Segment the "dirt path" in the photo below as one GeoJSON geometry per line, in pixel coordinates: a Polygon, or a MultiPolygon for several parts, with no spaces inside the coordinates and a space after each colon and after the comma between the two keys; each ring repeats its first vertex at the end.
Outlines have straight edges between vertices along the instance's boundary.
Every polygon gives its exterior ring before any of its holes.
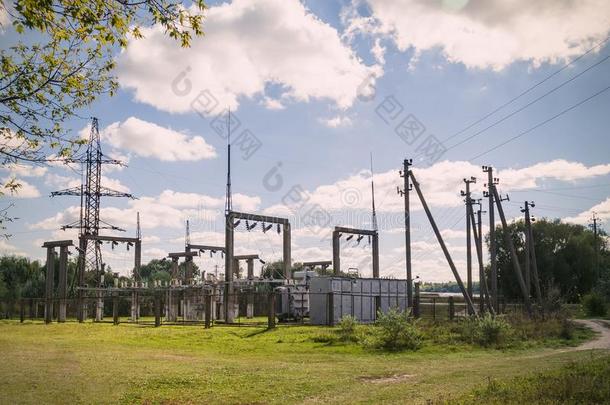
{"type": "Polygon", "coordinates": [[[599,333],[601,335],[596,339],[583,344],[574,349],[577,350],[605,349],[610,349],[610,321],[600,320],[577,320],[575,321],[590,328],[599,333]]]}

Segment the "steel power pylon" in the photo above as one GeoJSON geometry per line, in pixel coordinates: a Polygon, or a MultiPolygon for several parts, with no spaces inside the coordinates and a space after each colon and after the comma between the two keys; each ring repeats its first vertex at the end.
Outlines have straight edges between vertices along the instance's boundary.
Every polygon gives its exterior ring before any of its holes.
{"type": "Polygon", "coordinates": [[[113,190],[101,185],[101,171],[104,164],[122,165],[121,161],[108,158],[102,152],[97,118],[92,118],[90,135],[88,145],[84,154],[69,160],[70,163],[79,163],[84,166],[85,178],[80,186],[52,192],[50,196],[81,196],[81,211],[79,220],[61,227],[62,230],[69,229],[79,229],[79,241],[78,284],[81,288],[84,284],[85,269],[96,271],[98,284],[101,284],[100,271],[102,267],[101,249],[98,242],[93,242],[93,247],[84,236],[99,236],[99,229],[105,229],[125,231],[100,219],[100,207],[101,197],[118,197],[135,198],[131,194],[113,190]]]}

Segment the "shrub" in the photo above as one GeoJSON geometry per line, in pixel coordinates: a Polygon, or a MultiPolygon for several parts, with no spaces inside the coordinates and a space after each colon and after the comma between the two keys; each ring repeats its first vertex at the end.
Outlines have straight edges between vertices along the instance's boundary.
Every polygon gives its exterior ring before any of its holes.
{"type": "Polygon", "coordinates": [[[606,315],[607,309],[605,301],[603,297],[596,293],[591,293],[583,297],[582,302],[583,310],[587,316],[598,316],[602,317],[606,315]]]}
{"type": "Polygon", "coordinates": [[[464,323],[462,336],[466,340],[485,347],[494,346],[501,346],[511,338],[513,330],[510,324],[502,316],[495,316],[495,317],[488,313],[481,317],[477,318],[471,318],[464,323]]]}
{"type": "Polygon", "coordinates": [[[402,350],[416,350],[420,348],[424,337],[413,320],[407,317],[405,313],[393,308],[392,308],[384,314],[380,311],[378,315],[375,327],[371,329],[371,334],[365,338],[364,344],[369,347],[379,349],[395,351],[402,350]]]}
{"type": "Polygon", "coordinates": [[[339,333],[341,340],[346,341],[357,341],[356,330],[358,323],[355,317],[350,315],[345,315],[347,316],[342,317],[338,324],[339,329],[339,333]]]}

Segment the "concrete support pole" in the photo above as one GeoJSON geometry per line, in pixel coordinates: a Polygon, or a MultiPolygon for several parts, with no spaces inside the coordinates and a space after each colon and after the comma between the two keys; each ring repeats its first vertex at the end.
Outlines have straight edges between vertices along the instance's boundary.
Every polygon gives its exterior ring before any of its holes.
{"type": "Polygon", "coordinates": [[[113,324],[118,326],[119,322],[119,297],[117,292],[113,293],[113,324]]]}
{"type": "Polygon", "coordinates": [[[275,293],[276,292],[272,291],[268,293],[268,329],[272,329],[275,328],[276,324],[275,313],[275,293]]]}
{"type": "Polygon", "coordinates": [[[130,320],[132,322],[137,322],[138,320],[139,304],[139,296],[138,292],[134,289],[131,293],[131,300],[130,315],[131,313],[130,320]]]}
{"type": "Polygon", "coordinates": [[[475,241],[476,250],[479,267],[479,275],[480,301],[479,306],[480,312],[485,311],[485,304],[492,314],[495,313],[489,297],[489,290],[484,270],[483,260],[482,229],[482,210],[477,211],[478,227],[475,226],[474,215],[471,210],[471,225],[475,241]]]}
{"type": "Polygon", "coordinates": [[[472,243],[471,238],[471,220],[472,204],[470,186],[472,180],[468,179],[464,179],[465,184],[466,210],[466,250],[467,272],[467,291],[472,301],[473,298],[472,265],[472,252],[471,247],[472,243]]]}
{"type": "MultiPolygon", "coordinates": [[[[254,297],[252,293],[247,294],[246,315],[246,317],[249,319],[253,318],[254,314],[254,297]]],[[[247,259],[247,276],[249,280],[253,280],[254,276],[254,259],[250,258],[251,259],[247,259]]]]}
{"type": "Polygon", "coordinates": [[[291,228],[290,223],[284,223],[283,226],[283,260],[285,279],[292,279],[291,266],[292,266],[291,257],[291,228]]]}
{"type": "Polygon", "coordinates": [[[87,248],[87,241],[84,237],[79,237],[79,249],[77,269],[77,287],[79,288],[77,291],[77,318],[79,322],[85,322],[87,315],[85,299],[85,292],[80,288],[84,287],[85,265],[85,252],[87,248]]]}
{"type": "Polygon", "coordinates": [[[52,322],[53,314],[53,303],[54,281],[54,248],[48,246],[47,250],[46,267],[45,294],[45,308],[44,312],[45,322],[47,324],[52,322]]]}
{"type": "Polygon", "coordinates": [[[497,261],[497,257],[495,235],[495,223],[494,188],[493,167],[487,167],[488,181],[487,186],[488,184],[489,220],[489,232],[490,254],[491,302],[495,312],[498,313],[499,307],[498,294],[497,261]]]}
{"type": "Polygon", "coordinates": [[[530,315],[532,312],[531,305],[528,292],[527,291],[516,252],[508,227],[499,196],[495,187],[492,187],[498,210],[504,231],[505,242],[509,249],[513,265],[513,269],[521,290],[524,299],[525,307],[530,315]]]}
{"type": "Polygon", "coordinates": [[[405,242],[407,291],[407,303],[408,307],[413,307],[413,293],[412,270],[412,261],[410,223],[410,194],[411,186],[409,182],[409,167],[411,164],[410,160],[405,159],[403,162],[403,179],[404,183],[403,186],[404,200],[405,222],[405,242]]]}
{"type": "Polygon", "coordinates": [[[372,238],[372,246],[373,264],[372,262],[373,270],[373,278],[379,278],[379,236],[377,232],[376,231],[372,238]]]}
{"type": "Polygon", "coordinates": [[[226,214],[225,235],[225,281],[223,299],[224,300],[223,305],[225,323],[233,323],[235,315],[233,301],[234,297],[233,290],[234,240],[234,217],[230,212],[226,214]]]}
{"type": "Polygon", "coordinates": [[[333,263],[333,267],[334,275],[336,276],[340,275],[340,233],[337,231],[333,231],[332,236],[332,245],[333,263]]]}
{"type": "Polygon", "coordinates": [[[155,291],[154,296],[154,305],[155,323],[155,327],[157,327],[161,326],[161,297],[159,293],[155,291]]]}
{"type": "Polygon", "coordinates": [[[415,178],[412,171],[409,174],[414,187],[426,214],[448,263],[459,287],[463,295],[470,313],[475,314],[476,312],[474,305],[468,294],[447,248],[440,232],[433,217],[419,186],[419,184],[415,178]]]}
{"type": "Polygon", "coordinates": [[[204,307],[205,305],[204,312],[204,320],[205,328],[207,329],[211,327],[212,309],[212,295],[209,290],[205,290],[204,293],[204,307]]]}
{"type": "Polygon", "coordinates": [[[419,318],[420,316],[420,283],[416,281],[415,285],[414,300],[413,307],[413,311],[412,311],[414,318],[419,318]]]}
{"type": "Polygon", "coordinates": [[[97,298],[96,303],[96,314],[95,321],[100,323],[103,319],[103,310],[104,306],[103,295],[101,291],[97,291],[96,294],[97,298]]]}
{"type": "Polygon", "coordinates": [[[531,259],[529,231],[529,210],[528,206],[529,202],[525,200],[525,241],[524,245],[525,255],[524,274],[526,289],[529,296],[531,293],[531,271],[530,273],[531,266],[530,259],[531,259]]]}
{"type": "Polygon", "coordinates": [[[59,300],[58,319],[59,322],[65,322],[66,318],[67,296],[67,272],[68,250],[68,246],[60,246],[59,266],[58,289],[59,300]]]}
{"type": "Polygon", "coordinates": [[[534,281],[534,285],[536,293],[536,297],[539,303],[543,302],[542,301],[542,296],[539,277],[538,272],[535,247],[533,232],[531,228],[531,224],[530,223],[529,233],[529,237],[530,251],[532,263],[532,273],[534,281]]]}

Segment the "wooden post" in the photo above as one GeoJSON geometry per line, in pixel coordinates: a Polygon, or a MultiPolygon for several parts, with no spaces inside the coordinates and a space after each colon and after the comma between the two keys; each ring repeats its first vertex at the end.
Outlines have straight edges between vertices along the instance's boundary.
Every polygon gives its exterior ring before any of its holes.
{"type": "Polygon", "coordinates": [[[119,322],[119,314],[118,316],[119,308],[119,298],[117,293],[113,293],[113,324],[118,326],[119,322]]]}
{"type": "Polygon", "coordinates": [[[276,327],[275,320],[275,293],[276,292],[272,291],[268,293],[268,329],[272,329],[276,327]]]}
{"type": "Polygon", "coordinates": [[[451,296],[449,298],[449,319],[452,320],[453,320],[455,316],[454,298],[455,297],[451,296]]]}
{"type": "Polygon", "coordinates": [[[206,290],[204,294],[205,302],[205,310],[204,314],[205,318],[205,328],[207,329],[211,327],[211,314],[212,300],[212,296],[209,291],[206,290]]]}
{"type": "Polygon", "coordinates": [[[433,297],[432,300],[433,306],[432,304],[433,314],[433,320],[436,320],[436,298],[433,297]]]}
{"type": "Polygon", "coordinates": [[[160,294],[157,292],[155,292],[154,297],[154,305],[155,323],[155,327],[157,327],[161,326],[161,303],[160,294]]]}

